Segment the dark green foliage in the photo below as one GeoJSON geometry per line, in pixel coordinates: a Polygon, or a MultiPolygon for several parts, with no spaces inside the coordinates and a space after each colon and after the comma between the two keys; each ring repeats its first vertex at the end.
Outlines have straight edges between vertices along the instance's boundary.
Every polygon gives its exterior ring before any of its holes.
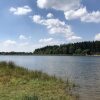
{"type": "Polygon", "coordinates": [[[96,41],[90,42],[91,41],[87,42],[81,42],[77,43],[65,44],[58,46],[56,45],[52,46],[48,46],[41,48],[35,50],[34,53],[35,54],[66,54],[71,55],[75,54],[86,55],[90,55],[99,54],[100,56],[100,41],[96,41]]]}
{"type": "Polygon", "coordinates": [[[34,53],[30,52],[17,52],[11,51],[13,52],[0,52],[0,55],[32,55],[34,53]]]}
{"type": "MultiPolygon", "coordinates": [[[[82,50],[80,49],[76,49],[75,54],[81,54],[82,52],[82,50]]],[[[86,51],[86,53],[87,53],[87,52],[86,51]]]]}
{"type": "Polygon", "coordinates": [[[8,61],[8,67],[13,68],[15,68],[15,63],[10,61],[9,63],[8,61]]]}

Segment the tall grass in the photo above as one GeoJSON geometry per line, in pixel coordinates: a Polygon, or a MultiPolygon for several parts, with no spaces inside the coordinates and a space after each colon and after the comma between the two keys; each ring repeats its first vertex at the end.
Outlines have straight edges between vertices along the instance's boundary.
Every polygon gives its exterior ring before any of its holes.
{"type": "Polygon", "coordinates": [[[0,100],[11,100],[13,98],[12,100],[74,100],[75,99],[76,100],[74,95],[73,97],[71,92],[71,91],[75,85],[68,80],[66,82],[61,79],[54,76],[50,76],[47,74],[40,71],[35,71],[29,70],[20,66],[19,66],[12,62],[0,62],[0,98],[1,98],[0,100]],[[15,99],[15,97],[17,98],[19,99],[15,99]],[[59,99],[62,98],[64,99],[59,99]],[[71,98],[73,98],[74,97],[74,99],[71,98]],[[37,95],[34,95],[35,94],[37,95]],[[4,96],[5,95],[7,96],[4,96]]]}
{"type": "Polygon", "coordinates": [[[21,99],[24,100],[39,100],[37,96],[25,96],[21,99]]]}
{"type": "Polygon", "coordinates": [[[56,76],[51,76],[47,74],[42,72],[43,71],[32,71],[22,67],[15,65],[15,63],[11,62],[0,62],[0,70],[1,68],[4,72],[3,71],[0,75],[4,74],[5,75],[9,74],[7,75],[9,76],[13,76],[17,78],[23,78],[27,80],[34,79],[39,79],[47,81],[48,80],[52,80],[59,81],[57,80],[61,81],[62,81],[62,80],[55,77],[56,76]]]}

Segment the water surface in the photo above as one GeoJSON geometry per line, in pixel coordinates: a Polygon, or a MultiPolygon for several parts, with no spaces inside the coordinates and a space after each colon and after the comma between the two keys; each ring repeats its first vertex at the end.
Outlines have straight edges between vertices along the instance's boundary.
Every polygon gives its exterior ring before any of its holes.
{"type": "Polygon", "coordinates": [[[61,77],[66,80],[68,77],[76,83],[80,85],[78,92],[80,95],[80,100],[100,100],[100,57],[77,56],[0,56],[0,61],[12,61],[16,63],[18,65],[34,70],[42,70],[42,71],[47,73],[51,75],[55,75],[59,77],[61,77]]]}

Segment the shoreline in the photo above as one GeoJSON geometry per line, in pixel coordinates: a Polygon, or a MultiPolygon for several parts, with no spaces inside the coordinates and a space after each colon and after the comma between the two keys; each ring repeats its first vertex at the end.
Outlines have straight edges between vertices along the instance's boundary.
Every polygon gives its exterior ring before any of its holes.
{"type": "Polygon", "coordinates": [[[93,57],[91,56],[96,57],[100,57],[100,55],[72,55],[60,54],[30,54],[32,55],[28,54],[0,54],[0,56],[88,56],[93,57]]]}
{"type": "Polygon", "coordinates": [[[15,65],[13,62],[0,62],[0,100],[32,100],[77,100],[78,97],[76,95],[72,94],[72,91],[76,85],[70,81],[68,80],[64,81],[61,79],[54,76],[51,76],[47,74],[40,71],[37,71],[29,70],[20,66],[15,65]]]}

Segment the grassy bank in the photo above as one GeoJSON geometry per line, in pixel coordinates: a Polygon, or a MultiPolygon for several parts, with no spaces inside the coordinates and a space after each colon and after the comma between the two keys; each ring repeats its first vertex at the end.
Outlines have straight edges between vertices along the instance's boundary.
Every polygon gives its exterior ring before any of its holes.
{"type": "Polygon", "coordinates": [[[71,95],[70,91],[74,86],[74,84],[71,84],[69,81],[65,82],[60,79],[55,78],[57,77],[47,75],[47,74],[41,72],[35,71],[30,71],[24,68],[18,66],[11,62],[0,62],[0,100],[76,100],[76,97],[71,95]]]}

